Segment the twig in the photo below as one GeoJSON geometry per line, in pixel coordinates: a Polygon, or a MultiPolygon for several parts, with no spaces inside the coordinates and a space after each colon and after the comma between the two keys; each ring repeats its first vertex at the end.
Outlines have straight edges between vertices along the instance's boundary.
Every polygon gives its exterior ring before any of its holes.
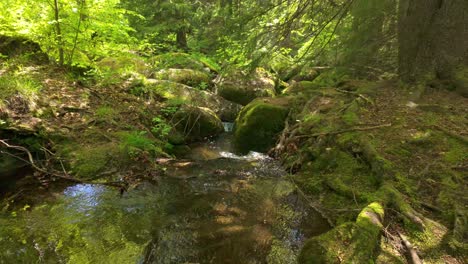
{"type": "Polygon", "coordinates": [[[126,185],[122,182],[98,182],[86,181],[70,177],[69,177],[67,173],[65,171],[65,175],[54,172],[48,171],[47,169],[40,167],[36,164],[30,151],[26,148],[21,146],[11,145],[4,140],[0,140],[1,144],[8,148],[15,149],[23,152],[27,154],[28,158],[28,160],[20,159],[31,165],[34,169],[47,175],[73,182],[77,183],[88,184],[98,184],[110,186],[115,187],[124,188],[125,186],[126,185]]]}
{"type": "Polygon", "coordinates": [[[363,99],[365,101],[372,105],[373,105],[373,102],[368,98],[361,94],[354,92],[341,89],[337,88],[334,89],[337,91],[345,94],[349,94],[354,95],[358,97],[363,99]]]}

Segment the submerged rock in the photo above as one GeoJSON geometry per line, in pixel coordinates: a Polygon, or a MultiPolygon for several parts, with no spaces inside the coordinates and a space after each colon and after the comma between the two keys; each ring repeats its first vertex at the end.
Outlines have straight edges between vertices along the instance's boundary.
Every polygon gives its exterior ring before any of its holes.
{"type": "Polygon", "coordinates": [[[288,105],[289,99],[285,97],[283,98],[262,98],[254,100],[243,109],[236,120],[234,132],[234,143],[236,150],[242,153],[246,153],[251,150],[262,152],[265,152],[275,144],[278,134],[284,129],[284,123],[289,111],[288,105]]]}
{"type": "Polygon", "coordinates": [[[372,260],[376,258],[380,242],[383,218],[384,218],[384,208],[378,203],[374,202],[365,207],[358,216],[355,223],[349,222],[339,226],[324,234],[310,239],[306,242],[299,256],[299,263],[303,264],[322,263],[372,263],[372,260]]]}
{"type": "Polygon", "coordinates": [[[241,72],[228,72],[221,77],[217,84],[217,94],[230,101],[238,103],[242,105],[246,105],[257,97],[273,97],[275,94],[275,83],[272,77],[264,69],[256,69],[254,73],[248,75],[241,72]]]}
{"type": "Polygon", "coordinates": [[[201,71],[189,69],[175,69],[171,68],[169,69],[164,69],[154,73],[153,76],[155,79],[164,80],[168,80],[174,82],[183,84],[202,89],[208,88],[211,84],[211,77],[206,73],[201,71]]]}
{"type": "Polygon", "coordinates": [[[235,120],[237,115],[242,107],[241,105],[231,102],[219,96],[207,91],[202,91],[183,84],[167,81],[153,80],[149,79],[145,88],[150,92],[154,92],[156,93],[165,99],[170,100],[175,99],[183,101],[185,105],[190,105],[209,108],[218,115],[221,120],[231,122],[235,120]]]}
{"type": "Polygon", "coordinates": [[[221,134],[225,130],[221,121],[213,111],[207,108],[194,106],[184,106],[175,113],[172,120],[174,126],[178,132],[183,134],[186,142],[193,142],[198,141],[221,134]]]}

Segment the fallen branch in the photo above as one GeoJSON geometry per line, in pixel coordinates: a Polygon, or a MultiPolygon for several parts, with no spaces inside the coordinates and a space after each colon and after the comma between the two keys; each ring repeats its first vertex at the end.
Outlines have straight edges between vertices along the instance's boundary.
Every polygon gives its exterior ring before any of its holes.
{"type": "Polygon", "coordinates": [[[23,159],[19,157],[16,157],[23,161],[27,163],[34,169],[40,172],[54,177],[73,182],[77,183],[86,184],[98,184],[115,187],[122,188],[126,188],[125,183],[121,182],[95,182],[82,180],[70,177],[68,175],[66,172],[63,174],[56,172],[54,172],[38,166],[35,162],[31,153],[27,148],[21,146],[11,145],[4,140],[0,140],[0,144],[8,148],[18,150],[27,154],[28,160],[23,159]]]}
{"type": "Polygon", "coordinates": [[[310,135],[304,135],[296,136],[296,138],[313,137],[323,136],[332,135],[336,135],[349,132],[360,131],[366,131],[373,130],[381,128],[393,126],[392,125],[391,123],[387,123],[389,124],[385,124],[367,127],[357,127],[346,129],[336,131],[326,132],[315,133],[310,135]]]}
{"type": "Polygon", "coordinates": [[[399,232],[398,233],[399,237],[401,238],[402,242],[405,247],[407,251],[408,259],[412,264],[423,264],[422,260],[419,257],[414,246],[412,245],[404,235],[399,232]]]}

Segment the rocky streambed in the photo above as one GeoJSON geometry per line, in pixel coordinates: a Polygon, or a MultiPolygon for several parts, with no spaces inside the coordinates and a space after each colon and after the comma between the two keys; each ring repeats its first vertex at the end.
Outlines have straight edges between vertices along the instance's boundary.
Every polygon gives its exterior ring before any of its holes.
{"type": "Polygon", "coordinates": [[[34,262],[53,263],[269,263],[296,263],[296,259],[305,239],[329,230],[328,223],[298,195],[293,184],[284,177],[286,173],[276,162],[264,154],[253,152],[240,156],[230,152],[231,137],[227,132],[216,141],[192,146],[193,151],[187,154],[186,160],[158,160],[166,169],[165,175],[154,181],[147,181],[121,194],[116,188],[90,184],[78,184],[56,187],[37,197],[34,203],[21,205],[13,210],[2,210],[0,217],[0,263],[30,263],[34,262]]]}

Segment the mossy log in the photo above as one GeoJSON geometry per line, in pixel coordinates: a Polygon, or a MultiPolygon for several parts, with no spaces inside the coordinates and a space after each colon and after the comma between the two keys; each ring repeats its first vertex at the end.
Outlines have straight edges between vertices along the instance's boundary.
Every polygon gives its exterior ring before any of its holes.
{"type": "Polygon", "coordinates": [[[339,226],[324,234],[310,239],[306,243],[300,253],[299,260],[299,264],[340,263],[368,263],[377,257],[381,236],[382,224],[384,217],[384,210],[381,204],[374,202],[365,207],[358,216],[355,223],[349,222],[339,226]]]}

